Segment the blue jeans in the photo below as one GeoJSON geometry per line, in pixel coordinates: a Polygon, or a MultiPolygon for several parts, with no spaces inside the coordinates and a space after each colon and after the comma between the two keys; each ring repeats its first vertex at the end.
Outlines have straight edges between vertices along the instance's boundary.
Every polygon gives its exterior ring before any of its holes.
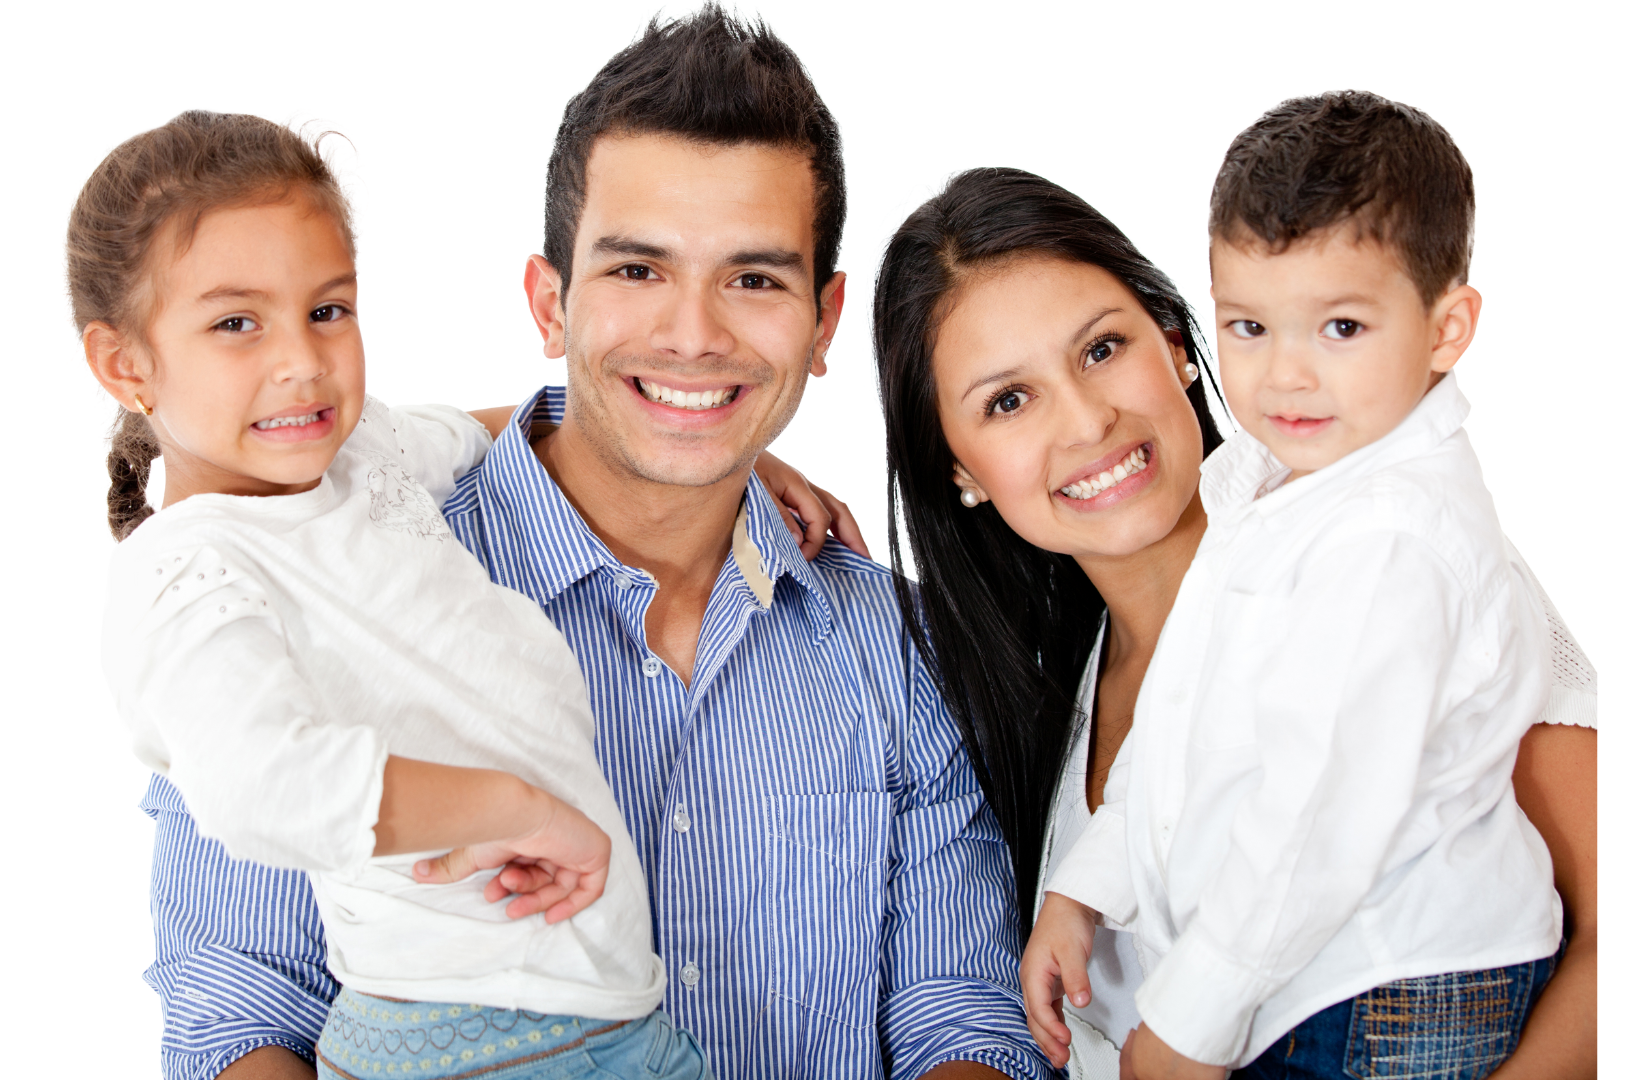
{"type": "Polygon", "coordinates": [[[330,1012],[316,1050],[319,1080],[353,1080],[408,1077],[420,1080],[566,1080],[583,1077],[600,1080],[712,1080],[702,1052],[687,1031],[677,1030],[661,1010],[631,1021],[609,1021],[470,1005],[398,1001],[342,989],[330,1012]]]}
{"type": "Polygon", "coordinates": [[[1543,959],[1502,968],[1460,972],[1394,981],[1328,1008],[1304,1020],[1248,1065],[1230,1074],[1233,1080],[1347,1080],[1351,1078],[1411,1078],[1415,1080],[1480,1080],[1513,1054],[1530,1012],[1552,974],[1561,953],[1543,959]]]}

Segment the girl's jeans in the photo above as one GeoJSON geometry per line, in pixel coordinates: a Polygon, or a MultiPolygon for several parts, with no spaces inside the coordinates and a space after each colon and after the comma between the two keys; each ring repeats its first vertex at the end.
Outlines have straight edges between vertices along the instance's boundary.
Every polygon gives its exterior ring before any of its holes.
{"type": "Polygon", "coordinates": [[[1304,1020],[1251,1063],[1229,1075],[1235,1080],[1342,1080],[1346,1078],[1407,1078],[1414,1080],[1481,1080],[1515,1052],[1524,1024],[1556,966],[1560,954],[1503,968],[1460,972],[1394,981],[1328,1008],[1304,1020]]]}
{"type": "Polygon", "coordinates": [[[589,1076],[602,1080],[712,1080],[702,1052],[689,1034],[676,1029],[661,1010],[631,1021],[610,1021],[471,1005],[398,1001],[343,989],[332,1008],[316,1049],[319,1080],[357,1080],[389,1077],[416,1080],[559,1080],[589,1076]]]}

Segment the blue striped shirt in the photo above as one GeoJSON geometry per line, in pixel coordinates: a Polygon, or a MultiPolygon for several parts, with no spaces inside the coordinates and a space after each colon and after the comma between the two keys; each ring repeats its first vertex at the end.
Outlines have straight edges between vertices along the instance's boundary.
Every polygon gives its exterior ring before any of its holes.
{"type": "MultiPolygon", "coordinates": [[[[656,948],[670,976],[663,1008],[698,1038],[719,1077],[914,1077],[947,1060],[979,1061],[1018,1078],[1052,1075],[1026,1031],[1018,989],[1019,934],[1008,855],[956,731],[922,662],[905,640],[889,573],[834,543],[807,563],[762,483],[751,479],[733,542],[706,607],[690,688],[647,648],[644,617],[657,585],[648,574],[620,563],[586,525],[532,453],[527,436],[534,423],[560,423],[565,391],[547,387],[520,409],[481,467],[465,477],[443,510],[453,531],[498,581],[535,599],[565,635],[583,669],[598,727],[597,752],[647,873],[656,948]]],[[[157,778],[145,805],[159,820],[153,888],[159,958],[147,977],[164,999],[166,1077],[204,1080],[253,1047],[275,1043],[308,1054],[336,988],[324,969],[321,925],[304,876],[234,861],[195,832],[174,789],[157,778]]]]}

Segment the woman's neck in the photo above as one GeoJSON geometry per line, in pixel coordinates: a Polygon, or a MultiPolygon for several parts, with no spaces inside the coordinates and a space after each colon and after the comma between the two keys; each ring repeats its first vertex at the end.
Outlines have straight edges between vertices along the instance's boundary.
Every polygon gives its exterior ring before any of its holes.
{"type": "Polygon", "coordinates": [[[1131,661],[1143,669],[1153,653],[1162,628],[1206,528],[1207,521],[1199,494],[1194,494],[1175,526],[1164,538],[1136,552],[1116,557],[1081,557],[1077,560],[1107,605],[1108,619],[1104,662],[1106,669],[1119,668],[1131,661]]]}

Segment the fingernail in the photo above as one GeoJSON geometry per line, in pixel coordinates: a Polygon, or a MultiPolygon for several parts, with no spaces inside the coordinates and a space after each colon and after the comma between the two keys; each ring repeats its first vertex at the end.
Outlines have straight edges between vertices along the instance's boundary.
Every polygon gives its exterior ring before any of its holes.
{"type": "Polygon", "coordinates": [[[1073,1001],[1074,1005],[1081,1008],[1087,1005],[1090,999],[1090,993],[1083,991],[1073,995],[1073,1001]]]}
{"type": "Polygon", "coordinates": [[[418,876],[427,876],[430,872],[430,865],[429,860],[422,860],[415,863],[413,867],[414,874],[418,876]]]}

